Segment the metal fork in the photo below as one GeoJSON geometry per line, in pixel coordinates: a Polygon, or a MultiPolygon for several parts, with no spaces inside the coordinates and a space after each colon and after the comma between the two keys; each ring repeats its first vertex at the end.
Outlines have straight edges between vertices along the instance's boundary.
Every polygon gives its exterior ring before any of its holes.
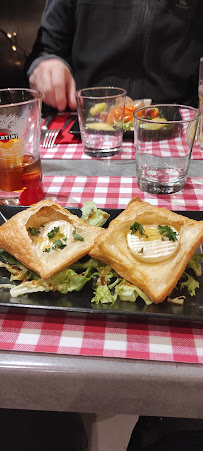
{"type": "Polygon", "coordinates": [[[51,148],[53,147],[57,137],[61,130],[59,129],[49,129],[45,134],[44,140],[42,146],[45,148],[51,148]]]}
{"type": "MultiPolygon", "coordinates": [[[[72,121],[73,117],[77,117],[77,113],[75,112],[70,112],[70,113],[63,126],[62,129],[48,129],[48,125],[47,127],[47,131],[45,133],[44,140],[42,146],[45,148],[51,148],[54,146],[57,136],[64,131],[71,121],[72,121]]],[[[46,128],[46,124],[45,122],[45,126],[46,128]]],[[[43,130],[43,127],[42,128],[43,130]]]]}
{"type": "Polygon", "coordinates": [[[49,127],[55,118],[55,115],[48,115],[44,123],[41,128],[40,141],[42,144],[45,138],[45,134],[49,131],[49,127]]]}

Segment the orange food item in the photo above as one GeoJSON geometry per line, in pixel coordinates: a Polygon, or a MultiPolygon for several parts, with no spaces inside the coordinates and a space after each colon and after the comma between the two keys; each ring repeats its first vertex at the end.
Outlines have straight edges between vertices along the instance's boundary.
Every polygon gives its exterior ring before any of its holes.
{"type": "Polygon", "coordinates": [[[125,112],[130,112],[128,111],[133,112],[134,112],[136,108],[134,105],[126,105],[125,108],[125,112]]]}
{"type": "Polygon", "coordinates": [[[136,114],[137,117],[144,117],[145,113],[146,110],[140,110],[142,111],[138,111],[136,114]]]}
{"type": "Polygon", "coordinates": [[[151,119],[153,119],[158,116],[159,112],[158,108],[147,108],[145,113],[146,115],[151,117],[151,119]]]}
{"type": "Polygon", "coordinates": [[[134,121],[133,120],[133,112],[134,112],[136,108],[132,105],[126,105],[125,108],[124,118],[124,122],[134,121]]]}
{"type": "Polygon", "coordinates": [[[116,122],[120,122],[122,119],[123,108],[124,107],[120,106],[119,107],[115,109],[111,109],[107,117],[107,121],[106,119],[107,124],[111,124],[116,122]]]}
{"type": "Polygon", "coordinates": [[[146,108],[146,109],[139,111],[137,111],[136,116],[139,117],[146,118],[146,119],[148,118],[153,119],[159,115],[159,111],[158,108],[146,108]]]}
{"type": "MultiPolygon", "coordinates": [[[[112,108],[105,119],[106,124],[113,124],[122,120],[122,106],[118,106],[117,108],[112,108]]],[[[126,123],[132,121],[133,121],[133,114],[140,106],[137,101],[133,102],[132,100],[132,103],[128,103],[125,105],[124,118],[124,122],[126,123]]],[[[143,110],[137,113],[138,118],[139,117],[145,117],[145,116],[149,117],[153,120],[159,113],[159,112],[158,108],[152,108],[148,107],[143,110]]]]}
{"type": "Polygon", "coordinates": [[[125,113],[124,120],[124,122],[128,122],[133,120],[133,113],[131,114],[125,113]]]}

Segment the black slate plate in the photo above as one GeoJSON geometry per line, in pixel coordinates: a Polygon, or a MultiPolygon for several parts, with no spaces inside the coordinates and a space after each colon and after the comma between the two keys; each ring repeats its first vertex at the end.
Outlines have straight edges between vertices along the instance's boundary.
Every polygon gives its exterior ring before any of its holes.
{"type": "MultiPolygon", "coordinates": [[[[26,295],[11,299],[8,290],[0,290],[0,307],[26,307],[56,312],[56,311],[82,313],[103,313],[132,316],[143,319],[175,320],[199,322],[203,323],[203,276],[199,279],[200,286],[195,297],[191,297],[182,291],[181,294],[186,294],[186,299],[183,306],[179,306],[170,304],[166,301],[157,305],[153,304],[147,307],[140,298],[136,303],[124,302],[117,300],[112,307],[107,304],[91,305],[92,291],[91,283],[85,285],[81,292],[70,293],[63,295],[59,293],[37,293],[26,295]]],[[[8,219],[12,216],[27,207],[0,206],[0,212],[8,219]]],[[[203,212],[187,211],[189,212],[178,212],[178,213],[196,220],[203,220],[203,212]]],[[[5,269],[0,268],[0,283],[5,283],[9,282],[8,273],[5,269]]],[[[114,209],[112,210],[106,210],[110,215],[110,221],[122,211],[114,209]]],[[[80,209],[69,209],[69,211],[80,216],[80,209]]],[[[0,224],[4,223],[1,217],[0,218],[0,224]]]]}

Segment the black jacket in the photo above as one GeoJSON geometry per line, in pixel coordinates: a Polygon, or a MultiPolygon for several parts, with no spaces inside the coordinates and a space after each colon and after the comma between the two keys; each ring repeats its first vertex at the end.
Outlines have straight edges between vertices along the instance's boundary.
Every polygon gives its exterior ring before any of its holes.
{"type": "Polygon", "coordinates": [[[77,89],[84,87],[111,85],[122,87],[126,89],[129,96],[135,99],[142,98],[152,98],[153,102],[174,102],[197,106],[198,100],[197,88],[198,84],[199,60],[203,55],[203,0],[48,0],[42,18],[41,25],[35,45],[27,63],[30,67],[29,74],[40,60],[38,57],[47,58],[56,55],[66,61],[72,69],[76,82],[77,89]]]}

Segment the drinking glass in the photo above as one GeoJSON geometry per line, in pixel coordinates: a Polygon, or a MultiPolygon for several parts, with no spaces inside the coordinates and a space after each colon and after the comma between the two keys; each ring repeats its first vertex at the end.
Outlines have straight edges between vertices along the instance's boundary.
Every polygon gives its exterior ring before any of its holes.
{"type": "Polygon", "coordinates": [[[42,173],[40,155],[39,151],[40,145],[40,131],[41,109],[41,93],[30,89],[10,88],[12,89],[4,89],[0,90],[0,204],[5,204],[18,205],[20,196],[24,190],[35,191],[42,179],[42,173]]]}
{"type": "Polygon", "coordinates": [[[199,146],[201,151],[203,151],[203,56],[200,60],[199,75],[199,84],[198,88],[199,100],[199,108],[201,113],[200,118],[198,129],[197,140],[199,146]]]}
{"type": "Polygon", "coordinates": [[[124,89],[113,87],[93,87],[79,90],[76,94],[78,115],[81,136],[84,152],[88,155],[94,157],[110,157],[118,154],[122,151],[123,131],[123,126],[125,103],[126,92],[124,89]]]}
{"type": "Polygon", "coordinates": [[[200,114],[199,110],[187,106],[172,104],[153,105],[148,108],[142,108],[134,112],[134,134],[136,162],[136,172],[138,187],[143,191],[155,194],[168,194],[177,192],[182,190],[185,184],[186,180],[194,142],[200,114]]]}

